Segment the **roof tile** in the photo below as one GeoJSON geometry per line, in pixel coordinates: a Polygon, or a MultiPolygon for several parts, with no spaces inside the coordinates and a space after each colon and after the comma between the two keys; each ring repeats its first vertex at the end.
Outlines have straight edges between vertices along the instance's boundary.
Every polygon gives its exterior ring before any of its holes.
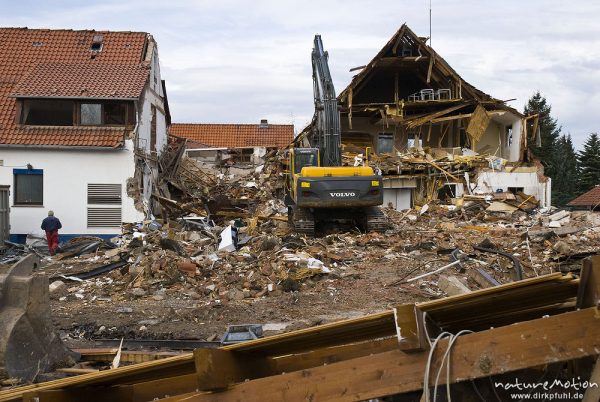
{"type": "Polygon", "coordinates": [[[114,32],[87,30],[80,31],[16,28],[0,28],[0,144],[15,145],[86,146],[117,147],[123,143],[124,128],[96,127],[59,127],[23,126],[16,124],[16,100],[14,96],[35,97],[135,98],[140,96],[149,74],[148,66],[143,60],[148,35],[143,32],[114,32]],[[90,48],[94,35],[102,35],[103,44],[101,52],[93,52],[90,48]]]}
{"type": "Polygon", "coordinates": [[[281,125],[269,124],[265,127],[258,124],[189,124],[173,123],[169,129],[169,133],[210,147],[236,148],[253,147],[274,147],[283,148],[288,146],[294,140],[294,134],[293,125],[281,125]]]}
{"type": "Polygon", "coordinates": [[[573,206],[590,206],[595,207],[600,206],[600,185],[597,185],[592,189],[576,198],[567,204],[573,206]]]}

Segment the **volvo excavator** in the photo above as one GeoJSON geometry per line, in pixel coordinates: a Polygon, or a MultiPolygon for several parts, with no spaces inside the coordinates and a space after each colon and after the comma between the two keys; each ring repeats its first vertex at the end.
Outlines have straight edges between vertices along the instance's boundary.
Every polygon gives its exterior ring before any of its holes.
{"type": "Polygon", "coordinates": [[[286,203],[288,207],[288,219],[296,232],[311,235],[315,235],[315,222],[336,221],[350,222],[354,227],[358,227],[365,231],[384,231],[388,223],[378,206],[383,203],[382,178],[369,166],[341,166],[341,132],[340,115],[335,91],[328,64],[328,54],[324,50],[320,35],[315,35],[312,53],[312,64],[315,113],[311,129],[306,138],[310,148],[300,148],[293,145],[289,151],[286,203]]]}

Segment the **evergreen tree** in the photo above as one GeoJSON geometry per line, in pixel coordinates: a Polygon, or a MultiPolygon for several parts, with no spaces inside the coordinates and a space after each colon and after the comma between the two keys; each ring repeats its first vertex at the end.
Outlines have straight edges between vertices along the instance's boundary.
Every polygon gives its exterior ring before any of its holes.
{"type": "Polygon", "coordinates": [[[576,196],[578,187],[576,178],[578,174],[577,157],[570,134],[566,136],[562,135],[556,142],[554,153],[554,159],[557,168],[552,179],[552,204],[556,206],[564,206],[576,196]]]}
{"type": "Polygon", "coordinates": [[[579,178],[578,183],[578,188],[580,194],[588,191],[597,185],[600,185],[600,140],[597,133],[591,133],[585,143],[584,142],[583,150],[579,152],[578,159],[579,178]]]}
{"type": "Polygon", "coordinates": [[[560,136],[561,129],[558,125],[557,120],[551,117],[551,106],[538,90],[528,101],[524,109],[525,114],[532,114],[539,113],[540,115],[538,126],[541,140],[541,147],[537,147],[535,139],[536,133],[532,133],[534,124],[530,123],[527,130],[529,137],[528,146],[535,157],[539,159],[545,168],[545,175],[554,179],[559,167],[556,160],[556,146],[560,136]]]}

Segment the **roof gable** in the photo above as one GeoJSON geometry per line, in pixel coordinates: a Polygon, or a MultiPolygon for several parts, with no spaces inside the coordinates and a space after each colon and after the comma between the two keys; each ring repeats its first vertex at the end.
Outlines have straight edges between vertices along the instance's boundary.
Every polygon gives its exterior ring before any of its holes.
{"type": "Polygon", "coordinates": [[[0,145],[54,146],[119,146],[123,140],[123,129],[60,127],[26,127],[16,124],[17,97],[76,98],[101,99],[132,99],[140,96],[148,78],[150,69],[146,56],[149,34],[141,32],[117,32],[86,30],[81,31],[16,28],[0,28],[0,145]],[[92,48],[93,42],[98,42],[102,45],[92,48]],[[79,138],[74,133],[80,133],[84,138],[79,138]]]}
{"type": "Polygon", "coordinates": [[[351,82],[340,94],[337,98],[342,102],[348,102],[349,95],[360,100],[360,92],[365,88],[367,83],[377,79],[377,75],[399,71],[406,71],[409,77],[405,79],[405,83],[413,82],[414,89],[423,84],[435,83],[437,87],[448,87],[453,93],[460,94],[463,99],[482,101],[489,100],[498,101],[464,81],[452,67],[426,43],[426,39],[419,37],[404,23],[370,62],[353,78],[351,82]]]}

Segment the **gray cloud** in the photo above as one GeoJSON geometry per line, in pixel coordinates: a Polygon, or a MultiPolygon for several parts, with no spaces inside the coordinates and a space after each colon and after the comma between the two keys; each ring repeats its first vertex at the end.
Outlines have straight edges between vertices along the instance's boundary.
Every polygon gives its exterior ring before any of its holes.
{"type": "MultiPolygon", "coordinates": [[[[341,91],[351,80],[350,68],[368,63],[404,21],[418,34],[427,36],[429,32],[429,1],[393,1],[373,3],[352,0],[340,1],[193,1],[107,0],[95,2],[70,1],[36,2],[26,0],[3,5],[0,25],[56,28],[130,30],[151,32],[158,41],[163,77],[166,81],[173,119],[180,122],[256,122],[262,118],[281,123],[295,122],[297,130],[310,121],[313,109],[310,57],[313,35],[319,32],[330,55],[330,65],[337,91],[341,91]]],[[[485,92],[502,99],[518,98],[510,104],[520,110],[534,91],[541,90],[553,107],[553,113],[565,131],[572,133],[576,144],[581,144],[589,132],[600,130],[600,69],[600,26],[596,23],[600,12],[600,3],[590,0],[574,2],[552,1],[523,1],[483,2],[479,0],[433,0],[433,46],[466,80],[485,92]]]]}

